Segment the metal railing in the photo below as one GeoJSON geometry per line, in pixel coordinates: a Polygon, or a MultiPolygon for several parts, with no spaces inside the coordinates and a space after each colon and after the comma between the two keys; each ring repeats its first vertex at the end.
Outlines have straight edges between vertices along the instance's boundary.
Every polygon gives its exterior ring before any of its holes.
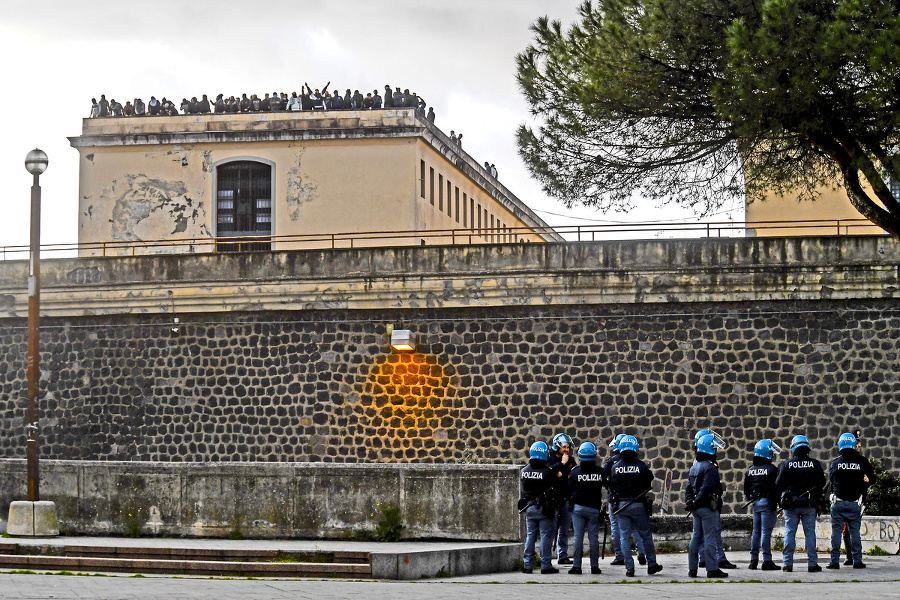
{"type": "MultiPolygon", "coordinates": [[[[257,251],[267,244],[274,250],[332,249],[389,246],[432,245],[465,245],[530,242],[541,243],[538,235],[554,231],[570,242],[584,242],[623,239],[665,239],[672,238],[695,239],[723,237],[772,236],[806,236],[876,234],[882,231],[866,219],[817,220],[789,221],[663,223],[657,222],[578,225],[541,228],[525,227],[347,232],[246,237],[219,237],[42,244],[40,253],[58,256],[127,256],[174,253],[201,253],[257,251]]],[[[0,260],[27,260],[29,245],[0,246],[0,260]]]]}

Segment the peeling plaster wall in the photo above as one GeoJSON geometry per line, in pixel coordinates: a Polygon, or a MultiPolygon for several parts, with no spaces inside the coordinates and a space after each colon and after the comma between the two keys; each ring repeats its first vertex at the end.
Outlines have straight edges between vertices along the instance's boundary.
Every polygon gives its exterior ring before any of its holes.
{"type": "MultiPolygon", "coordinates": [[[[231,159],[260,160],[274,165],[273,234],[277,236],[314,236],[316,241],[278,241],[275,250],[331,247],[330,239],[320,234],[383,231],[415,231],[427,228],[463,228],[462,223],[439,207],[420,195],[420,160],[425,160],[464,194],[477,197],[478,202],[506,226],[523,227],[530,223],[547,226],[498,182],[491,180],[431,124],[408,111],[370,111],[358,113],[320,113],[183,117],[144,119],[85,119],[83,136],[70,139],[81,154],[80,178],[79,243],[86,244],[121,243],[116,247],[82,249],[81,256],[212,251],[211,239],[215,234],[215,165],[231,159]],[[156,249],[132,242],[179,239],[199,242],[156,249]]],[[[418,245],[422,240],[413,236],[396,239],[355,239],[353,246],[418,245]]],[[[559,238],[547,227],[543,235],[523,235],[530,241],[559,238]]],[[[459,238],[427,238],[429,244],[459,243],[459,238]]],[[[502,241],[483,232],[472,241],[502,241]]]]}
{"type": "MultiPolygon", "coordinates": [[[[197,149],[168,148],[163,152],[150,152],[135,147],[112,152],[99,148],[81,158],[81,171],[79,241],[83,243],[112,242],[129,242],[209,237],[213,223],[210,198],[212,176],[208,166],[208,153],[197,149]]],[[[106,248],[112,254],[130,254],[131,250],[123,246],[119,248],[106,248]]],[[[171,252],[170,248],[160,247],[156,252],[171,252]]],[[[96,250],[88,254],[101,253],[96,250]]]]}

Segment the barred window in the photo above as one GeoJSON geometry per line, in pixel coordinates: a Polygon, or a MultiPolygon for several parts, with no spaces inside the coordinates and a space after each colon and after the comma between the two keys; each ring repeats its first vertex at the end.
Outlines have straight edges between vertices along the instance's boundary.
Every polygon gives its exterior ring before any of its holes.
{"type": "Polygon", "coordinates": [[[258,239],[272,236],[272,166],[254,161],[236,161],[217,166],[216,215],[216,238],[229,238],[216,242],[216,251],[223,252],[256,251],[266,251],[271,249],[271,241],[258,239]]]}

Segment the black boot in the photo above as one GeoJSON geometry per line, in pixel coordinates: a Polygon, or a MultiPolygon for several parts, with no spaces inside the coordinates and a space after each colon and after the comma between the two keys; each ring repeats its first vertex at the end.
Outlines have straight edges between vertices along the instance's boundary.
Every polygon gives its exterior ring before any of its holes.
{"type": "Polygon", "coordinates": [[[753,570],[757,570],[758,566],[758,561],[756,560],[751,560],[748,566],[748,569],[753,570]]]}
{"type": "Polygon", "coordinates": [[[737,569],[738,567],[734,564],[727,560],[727,558],[724,560],[719,562],[719,569],[737,569]]]}

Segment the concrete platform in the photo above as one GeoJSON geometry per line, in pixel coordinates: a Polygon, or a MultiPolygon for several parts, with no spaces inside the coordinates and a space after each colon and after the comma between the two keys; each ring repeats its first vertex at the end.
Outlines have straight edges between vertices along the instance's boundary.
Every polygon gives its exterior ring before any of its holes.
{"type": "Polygon", "coordinates": [[[458,577],[500,572],[511,572],[521,556],[522,546],[518,543],[452,542],[399,542],[395,543],[283,540],[247,540],[155,538],[81,537],[54,537],[50,538],[8,538],[0,544],[0,562],[8,568],[55,571],[169,573],[186,574],[243,574],[266,577],[318,576],[361,577],[377,579],[410,580],[432,577],[458,577]],[[269,562],[263,554],[268,553],[335,555],[339,561],[341,556],[367,556],[367,565],[320,562],[284,564],[269,562]]]}

